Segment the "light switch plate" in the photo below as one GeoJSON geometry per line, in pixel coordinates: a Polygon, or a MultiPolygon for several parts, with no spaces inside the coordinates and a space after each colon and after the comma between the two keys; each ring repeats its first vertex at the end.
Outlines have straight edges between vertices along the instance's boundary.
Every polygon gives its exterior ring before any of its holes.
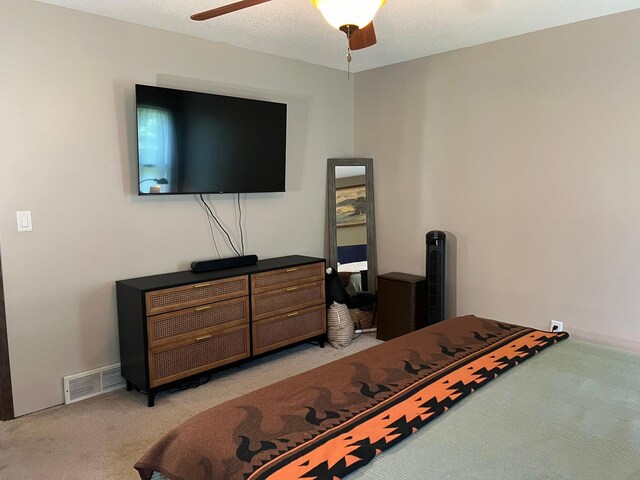
{"type": "Polygon", "coordinates": [[[31,211],[17,211],[17,218],[18,232],[24,232],[33,231],[32,226],[31,211]]]}

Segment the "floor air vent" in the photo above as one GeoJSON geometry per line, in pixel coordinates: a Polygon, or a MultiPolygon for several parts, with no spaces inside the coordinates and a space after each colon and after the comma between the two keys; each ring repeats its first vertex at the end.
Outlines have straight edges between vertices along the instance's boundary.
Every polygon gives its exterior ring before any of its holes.
{"type": "Polygon", "coordinates": [[[82,400],[126,386],[125,381],[120,372],[120,364],[116,364],[81,373],[63,377],[64,382],[65,402],[67,404],[82,400]]]}

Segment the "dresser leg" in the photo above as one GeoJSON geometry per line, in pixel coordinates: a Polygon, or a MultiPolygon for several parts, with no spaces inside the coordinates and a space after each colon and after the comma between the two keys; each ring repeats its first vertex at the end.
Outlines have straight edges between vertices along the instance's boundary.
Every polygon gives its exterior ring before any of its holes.
{"type": "Polygon", "coordinates": [[[150,390],[148,393],[148,407],[153,407],[155,403],[155,397],[157,392],[153,390],[150,390]]]}
{"type": "Polygon", "coordinates": [[[126,390],[128,391],[132,391],[133,387],[133,386],[132,382],[131,382],[127,380],[126,383],[126,390]]]}

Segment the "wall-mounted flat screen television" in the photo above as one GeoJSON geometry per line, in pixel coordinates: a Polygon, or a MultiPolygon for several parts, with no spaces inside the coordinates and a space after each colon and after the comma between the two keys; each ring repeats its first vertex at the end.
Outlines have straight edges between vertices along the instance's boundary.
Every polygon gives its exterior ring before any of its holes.
{"type": "Polygon", "coordinates": [[[285,192],[287,104],[142,85],[136,85],[136,94],[139,195],[158,194],[241,193],[256,192],[285,192]]]}

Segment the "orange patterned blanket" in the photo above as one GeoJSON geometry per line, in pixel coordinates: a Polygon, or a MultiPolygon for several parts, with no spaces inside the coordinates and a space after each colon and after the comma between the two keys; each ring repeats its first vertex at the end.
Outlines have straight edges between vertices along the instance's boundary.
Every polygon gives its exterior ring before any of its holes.
{"type": "Polygon", "coordinates": [[[551,333],[473,316],[466,316],[447,320],[237,398],[196,415],[164,436],[135,466],[143,479],[148,480],[154,471],[162,472],[168,479],[281,480],[332,480],[341,478],[407,437],[465,397],[503,372],[567,337],[567,332],[551,333]]]}

